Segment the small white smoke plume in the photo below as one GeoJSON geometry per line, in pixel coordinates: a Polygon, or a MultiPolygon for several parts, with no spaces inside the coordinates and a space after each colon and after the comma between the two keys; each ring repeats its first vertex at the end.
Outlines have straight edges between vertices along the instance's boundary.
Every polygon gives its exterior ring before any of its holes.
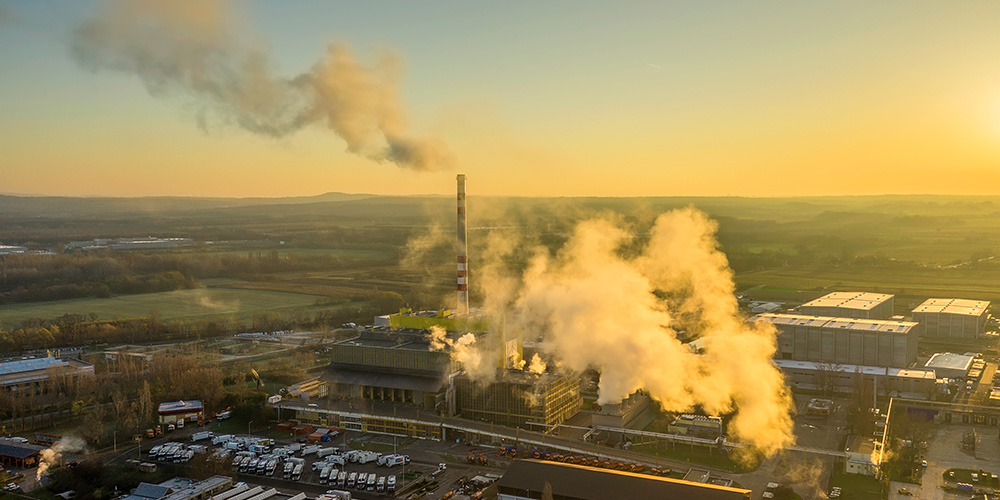
{"type": "Polygon", "coordinates": [[[86,442],[81,438],[74,436],[64,436],[50,448],[41,451],[39,463],[36,473],[36,480],[40,480],[52,466],[58,462],[64,453],[78,453],[86,450],[86,442]]]}
{"type": "MultiPolygon", "coordinates": [[[[518,278],[502,280],[504,293],[509,293],[510,283],[518,283],[516,294],[507,311],[507,327],[542,333],[559,367],[577,372],[596,367],[601,373],[598,403],[616,403],[643,388],[668,411],[688,411],[697,406],[711,414],[735,413],[729,427],[729,433],[770,453],[793,442],[789,396],[782,376],[772,362],[775,345],[775,330],[768,324],[747,323],[739,312],[730,268],[714,237],[717,226],[702,213],[691,208],[668,212],[658,217],[645,244],[624,230],[621,220],[593,219],[579,223],[568,241],[555,255],[541,248],[518,278]],[[678,339],[677,331],[683,328],[704,338],[704,353],[696,356],[678,339]]],[[[479,283],[484,293],[489,294],[493,283],[479,283]]]]}
{"type": "Polygon", "coordinates": [[[540,354],[535,353],[532,358],[530,365],[528,367],[528,371],[535,374],[542,374],[547,370],[547,366],[545,362],[539,355],[540,354]]]}
{"type": "Polygon", "coordinates": [[[241,34],[232,23],[228,4],[223,0],[106,0],[98,15],[79,26],[74,33],[71,52],[78,64],[90,70],[111,70],[138,76],[150,94],[158,97],[176,94],[193,99],[199,111],[199,122],[203,127],[215,119],[264,136],[283,137],[310,126],[326,127],[347,142],[347,151],[381,162],[387,161],[412,170],[429,170],[450,164],[449,153],[440,140],[415,138],[408,133],[396,87],[401,63],[394,57],[386,55],[370,66],[359,63],[344,44],[331,44],[311,69],[293,77],[278,76],[267,49],[255,45],[256,36],[241,34]]]}
{"type": "Polygon", "coordinates": [[[486,357],[476,346],[476,336],[472,333],[467,333],[456,340],[447,337],[445,329],[433,325],[430,330],[430,345],[432,350],[441,351],[448,351],[452,359],[460,363],[470,377],[477,380],[491,380],[495,375],[495,367],[488,362],[486,357]]]}

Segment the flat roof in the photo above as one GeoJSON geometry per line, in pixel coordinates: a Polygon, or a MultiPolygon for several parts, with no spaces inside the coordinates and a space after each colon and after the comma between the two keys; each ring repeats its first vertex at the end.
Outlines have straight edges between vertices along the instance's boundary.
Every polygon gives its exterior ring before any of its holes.
{"type": "Polygon", "coordinates": [[[751,494],[750,490],[641,474],[555,462],[526,459],[513,461],[497,484],[499,489],[515,492],[533,491],[542,492],[547,484],[551,485],[552,497],[591,500],[657,499],[674,500],[748,500],[751,494]]]}
{"type": "Polygon", "coordinates": [[[833,292],[803,304],[801,307],[836,307],[848,309],[869,310],[895,297],[890,294],[885,294],[865,292],[833,292]]]}
{"type": "Polygon", "coordinates": [[[850,440],[849,438],[845,451],[855,453],[870,455],[874,452],[874,441],[870,438],[860,435],[854,435],[850,440]]]}
{"type": "Polygon", "coordinates": [[[180,400],[182,401],[170,402],[164,402],[159,405],[158,410],[160,413],[175,412],[199,411],[203,409],[203,405],[201,401],[197,400],[180,400]]]}
{"type": "Polygon", "coordinates": [[[968,371],[973,362],[975,356],[969,355],[946,352],[944,353],[934,353],[924,366],[932,369],[947,369],[968,371]]]}
{"type": "Polygon", "coordinates": [[[30,444],[7,440],[0,440],[0,456],[21,459],[23,459],[39,453],[46,448],[44,447],[30,444]]]}
{"type": "Polygon", "coordinates": [[[848,373],[860,373],[866,375],[884,375],[903,378],[936,380],[936,376],[933,370],[867,366],[861,365],[824,363],[805,361],[787,360],[777,359],[773,361],[775,365],[782,369],[823,370],[834,371],[848,373]]]}
{"type": "Polygon", "coordinates": [[[803,326],[820,328],[843,329],[859,331],[869,331],[889,333],[907,333],[919,324],[918,323],[901,321],[865,319],[841,318],[821,316],[814,316],[795,314],[783,314],[765,313],[757,315],[752,319],[763,319],[776,325],[797,326],[803,326]]]}
{"type": "Polygon", "coordinates": [[[962,299],[931,298],[925,301],[912,311],[914,313],[940,313],[973,316],[979,316],[985,313],[989,309],[990,301],[962,299]]]}
{"type": "Polygon", "coordinates": [[[9,361],[0,363],[0,376],[5,375],[27,372],[47,369],[53,367],[69,365],[69,363],[60,358],[46,357],[41,358],[37,358],[9,361]]]}

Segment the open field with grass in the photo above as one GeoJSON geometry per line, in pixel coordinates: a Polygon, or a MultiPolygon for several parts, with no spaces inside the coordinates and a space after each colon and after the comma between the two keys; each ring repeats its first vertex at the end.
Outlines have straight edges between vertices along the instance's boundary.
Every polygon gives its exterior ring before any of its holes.
{"type": "Polygon", "coordinates": [[[155,311],[164,320],[186,320],[233,316],[243,321],[261,313],[271,311],[280,313],[301,310],[317,310],[323,307],[314,305],[323,297],[307,294],[270,291],[215,288],[201,288],[168,292],[118,296],[104,299],[94,298],[20,304],[7,304],[0,307],[0,327],[13,328],[28,318],[54,318],[67,313],[83,314],[96,313],[99,320],[125,319],[146,317],[155,311]]]}

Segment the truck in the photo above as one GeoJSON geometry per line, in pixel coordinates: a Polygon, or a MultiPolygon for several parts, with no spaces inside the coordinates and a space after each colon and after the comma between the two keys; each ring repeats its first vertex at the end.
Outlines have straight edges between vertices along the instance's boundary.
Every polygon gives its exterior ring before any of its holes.
{"type": "Polygon", "coordinates": [[[956,488],[960,491],[964,491],[969,492],[974,491],[974,487],[972,484],[968,483],[963,483],[959,482],[961,483],[957,483],[956,488]]]}
{"type": "Polygon", "coordinates": [[[316,500],[352,500],[351,492],[340,490],[330,490],[323,494],[316,497],[316,500]]]}
{"type": "Polygon", "coordinates": [[[163,447],[163,445],[156,445],[151,448],[150,448],[148,452],[148,456],[151,458],[155,458],[163,447]]]}
{"type": "Polygon", "coordinates": [[[343,470],[342,469],[338,475],[336,485],[340,487],[342,487],[346,485],[347,472],[343,470]]]}
{"type": "Polygon", "coordinates": [[[301,452],[302,457],[303,456],[307,456],[311,454],[317,453],[322,447],[318,445],[311,445],[303,448],[301,452]]]}
{"type": "Polygon", "coordinates": [[[339,455],[326,456],[325,460],[328,464],[340,466],[344,466],[345,462],[343,456],[339,455]]]}
{"type": "Polygon", "coordinates": [[[390,455],[390,457],[384,461],[384,463],[379,465],[384,465],[387,467],[392,467],[400,465],[406,465],[409,461],[408,456],[402,455],[390,455]]]}
{"type": "Polygon", "coordinates": [[[222,412],[218,413],[216,419],[220,421],[225,420],[231,417],[231,412],[227,410],[222,412]]]}
{"type": "Polygon", "coordinates": [[[367,490],[370,491],[375,491],[377,484],[377,477],[374,473],[370,473],[367,480],[367,490]]]}
{"type": "Polygon", "coordinates": [[[368,473],[364,472],[359,473],[355,483],[355,488],[358,489],[363,490],[366,488],[367,484],[368,473]]]}
{"type": "Polygon", "coordinates": [[[202,440],[209,439],[213,437],[213,433],[209,431],[202,431],[194,433],[191,437],[191,442],[196,442],[202,440]]]}
{"type": "Polygon", "coordinates": [[[320,484],[327,484],[329,479],[330,473],[334,470],[330,467],[323,467],[320,472],[319,481],[320,484]]]}
{"type": "Polygon", "coordinates": [[[222,445],[230,441],[233,436],[229,434],[225,434],[223,435],[216,435],[212,437],[212,445],[222,445]]]}
{"type": "Polygon", "coordinates": [[[323,458],[328,456],[337,454],[339,451],[338,449],[331,447],[324,448],[320,448],[316,453],[318,458],[323,458]]]}
{"type": "Polygon", "coordinates": [[[284,465],[283,474],[283,479],[290,479],[295,466],[294,462],[288,462],[286,461],[284,465]]]}
{"type": "Polygon", "coordinates": [[[350,472],[347,478],[346,485],[347,487],[352,488],[355,486],[357,477],[357,473],[355,472],[350,472]]]}
{"type": "Polygon", "coordinates": [[[376,487],[376,491],[380,492],[384,492],[385,491],[386,481],[386,477],[384,476],[380,476],[377,483],[376,487]]]}

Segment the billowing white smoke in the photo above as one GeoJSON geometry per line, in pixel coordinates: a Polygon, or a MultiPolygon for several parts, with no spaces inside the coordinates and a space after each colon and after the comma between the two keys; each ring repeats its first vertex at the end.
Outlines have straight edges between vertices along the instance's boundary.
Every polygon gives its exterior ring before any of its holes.
{"type": "Polygon", "coordinates": [[[470,377],[479,380],[491,380],[495,375],[495,367],[490,364],[485,356],[476,346],[476,336],[472,333],[467,333],[456,340],[447,337],[446,332],[443,328],[433,326],[430,330],[430,345],[433,350],[440,351],[448,351],[452,359],[460,363],[470,377]]]}
{"type": "Polygon", "coordinates": [[[282,137],[312,125],[327,127],[345,141],[349,152],[416,170],[428,170],[448,164],[450,155],[444,145],[435,139],[418,139],[409,135],[398,96],[399,60],[385,55],[372,66],[364,66],[355,59],[346,45],[332,44],[310,70],[288,79],[275,74],[274,64],[265,48],[255,46],[256,36],[240,36],[230,19],[228,4],[223,0],[107,0],[98,16],[80,25],[75,31],[71,51],[78,63],[87,69],[120,71],[138,76],[152,96],[179,94],[194,99],[199,108],[199,122],[203,127],[212,119],[234,124],[256,134],[282,137]]]}
{"type": "Polygon", "coordinates": [[[532,358],[530,365],[528,367],[528,371],[535,374],[542,374],[546,371],[547,367],[545,361],[538,355],[540,354],[535,353],[532,358]]]}
{"type": "Polygon", "coordinates": [[[41,451],[39,463],[36,473],[36,479],[41,479],[47,472],[51,466],[57,463],[64,453],[78,453],[86,450],[86,442],[81,438],[74,436],[64,436],[50,448],[45,449],[41,451]]]}
{"type": "MultiPolygon", "coordinates": [[[[598,403],[616,403],[643,388],[668,411],[687,411],[697,406],[714,415],[736,411],[730,425],[730,433],[769,452],[793,442],[789,397],[782,376],[771,361],[775,348],[775,331],[771,325],[747,323],[739,313],[730,269],[714,238],[717,225],[700,212],[689,208],[662,214],[656,221],[647,243],[637,249],[635,238],[623,230],[619,220],[597,219],[580,222],[567,243],[554,255],[539,249],[520,279],[520,285],[507,312],[507,326],[543,333],[560,367],[579,372],[592,367],[601,371],[598,403]],[[684,328],[703,337],[706,346],[702,355],[692,354],[678,338],[675,328],[682,317],[684,328]],[[621,251],[630,246],[631,255],[621,251]]],[[[483,283],[483,292],[489,294],[492,283],[483,283]]],[[[508,290],[512,279],[506,278],[502,290],[508,290]]]]}

